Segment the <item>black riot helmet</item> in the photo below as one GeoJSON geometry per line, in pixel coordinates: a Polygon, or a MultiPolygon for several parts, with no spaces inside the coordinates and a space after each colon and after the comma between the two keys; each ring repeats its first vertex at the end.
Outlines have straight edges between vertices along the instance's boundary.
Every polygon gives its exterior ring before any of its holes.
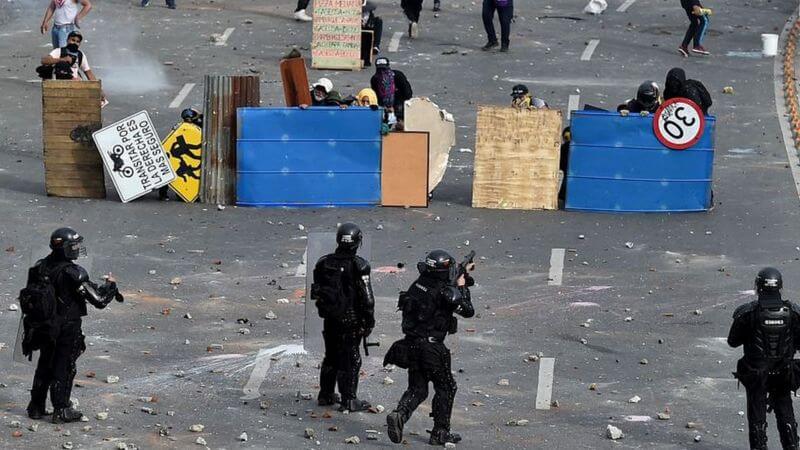
{"type": "Polygon", "coordinates": [[[457,264],[454,258],[447,252],[443,250],[434,250],[426,255],[425,260],[418,263],[418,269],[421,274],[434,276],[434,277],[446,280],[450,280],[454,278],[457,270],[457,264]]]}
{"type": "Polygon", "coordinates": [[[50,247],[56,255],[68,260],[76,260],[80,256],[86,256],[86,249],[82,245],[84,238],[71,228],[65,227],[55,230],[52,234],[50,240],[50,247]]]}
{"type": "Polygon", "coordinates": [[[352,223],[344,223],[337,228],[336,241],[338,247],[349,250],[356,250],[361,244],[363,235],[359,227],[352,223]]]}
{"type": "Polygon", "coordinates": [[[637,91],[636,98],[637,101],[648,110],[657,104],[659,99],[660,94],[658,84],[651,80],[647,80],[640,85],[637,91]]]}
{"type": "Polygon", "coordinates": [[[770,267],[765,267],[759,271],[755,279],[755,289],[758,294],[777,294],[782,288],[782,275],[776,268],[770,267]]]}
{"type": "Polygon", "coordinates": [[[184,122],[192,123],[202,127],[202,122],[203,116],[197,109],[193,108],[186,108],[181,112],[181,117],[184,122]]]}
{"type": "Polygon", "coordinates": [[[523,97],[528,94],[529,94],[529,90],[527,86],[522,84],[519,84],[512,87],[511,96],[514,98],[519,98],[523,97]]]}

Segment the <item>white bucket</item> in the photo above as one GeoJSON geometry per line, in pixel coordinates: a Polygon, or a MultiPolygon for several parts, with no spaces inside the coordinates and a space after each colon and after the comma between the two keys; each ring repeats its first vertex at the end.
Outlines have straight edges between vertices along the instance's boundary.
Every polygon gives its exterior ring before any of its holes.
{"type": "Polygon", "coordinates": [[[776,56],[778,52],[778,44],[779,36],[776,34],[761,34],[763,48],[762,49],[762,56],[767,57],[776,56]]]}

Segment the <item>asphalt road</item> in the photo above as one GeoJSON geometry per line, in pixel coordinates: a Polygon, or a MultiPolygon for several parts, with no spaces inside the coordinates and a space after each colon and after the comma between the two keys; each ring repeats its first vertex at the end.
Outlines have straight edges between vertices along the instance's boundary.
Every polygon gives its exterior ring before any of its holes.
{"type": "MultiPolygon", "coordinates": [[[[730,374],[739,355],[724,344],[733,308],[751,298],[752,280],[759,267],[772,264],[783,270],[787,297],[798,296],[800,241],[798,199],[781,136],[773,93],[773,59],[747,57],[761,48],[760,33],[778,33],[797,6],[792,0],[716,1],[707,45],[713,56],[681,59],[675,50],[687,24],[677,0],[638,0],[621,13],[615,0],[601,17],[583,16],[584,1],[518,2],[510,54],[484,53],[479,2],[445,1],[438,19],[425,5],[419,40],[402,39],[398,51],[387,55],[407,75],[417,94],[429,97],[455,115],[458,135],[447,173],[428,209],[365,209],[273,210],[162,203],[152,197],[121,205],[113,193],[103,202],[45,197],[41,153],[40,84],[31,81],[49,38],[36,34],[44,6],[14,0],[0,4],[0,90],[0,224],[0,335],[2,368],[0,448],[54,448],[71,441],[76,448],[115,448],[121,442],[140,448],[190,448],[201,435],[211,448],[308,448],[344,446],[345,437],[360,436],[362,445],[392,447],[385,433],[385,414],[326,414],[303,394],[316,394],[318,356],[292,356],[285,345],[302,344],[304,279],[297,276],[309,231],[332,231],[338,221],[353,220],[371,234],[378,321],[377,335],[384,345],[365,361],[360,393],[390,411],[406,385],[403,371],[383,372],[383,351],[400,333],[395,294],[412,282],[414,262],[437,246],[459,254],[475,249],[481,257],[473,295],[479,314],[449,338],[458,385],[452,428],[464,436],[463,448],[746,448],[744,394],[730,374]],[[705,214],[633,215],[478,210],[470,208],[472,154],[457,149],[473,149],[476,105],[507,103],[511,85],[523,80],[552,106],[565,109],[570,95],[580,94],[580,102],[611,108],[632,95],[642,79],[662,81],[669,68],[678,65],[707,85],[713,96],[717,127],[714,181],[716,208],[705,214]],[[70,224],[86,235],[94,276],[113,270],[125,291],[127,302],[89,313],[84,326],[90,346],[78,364],[76,396],[90,422],[59,427],[44,423],[33,433],[24,414],[33,369],[10,360],[19,314],[10,310],[31,260],[41,257],[51,230],[70,224]],[[540,363],[525,360],[538,352],[555,359],[552,397],[559,407],[536,410],[540,363]],[[547,285],[552,249],[566,249],[562,286],[547,285]],[[608,423],[623,429],[626,438],[613,442],[603,436],[608,423]],[[261,399],[242,401],[244,386],[260,385],[261,399]],[[600,40],[589,61],[580,61],[590,39],[600,40]],[[12,437],[11,421],[21,421],[22,437],[12,437]],[[509,420],[529,419],[528,426],[506,426],[509,420]],[[368,429],[381,431],[377,441],[366,441],[368,429]],[[316,440],[303,438],[305,427],[315,429],[316,440]],[[282,349],[266,370],[264,357],[282,349]],[[205,424],[202,434],[188,431],[191,424],[205,424]],[[656,420],[656,414],[669,409],[670,420],[656,420]],[[120,383],[106,384],[107,375],[119,375],[120,383]],[[723,86],[734,86],[734,95],[722,95],[723,86]],[[401,262],[410,270],[388,273],[401,262]],[[110,416],[103,422],[94,417],[103,410],[110,416]],[[245,431],[249,441],[236,440],[245,431]]],[[[155,2],[146,10],[122,1],[99,2],[83,25],[86,53],[112,102],[103,112],[106,124],[147,108],[163,135],[178,118],[180,108],[167,108],[186,83],[197,83],[181,106],[201,105],[203,74],[261,74],[263,105],[282,104],[277,60],[294,46],[309,47],[310,25],[291,21],[292,4],[235,0],[182,2],[174,12],[155,2]],[[226,46],[212,44],[208,36],[233,28],[226,46]]],[[[344,94],[359,91],[373,72],[311,72],[309,78],[328,76],[344,94]]],[[[406,28],[397,2],[377,1],[386,25],[384,50],[394,32],[406,28]]],[[[409,445],[421,446],[431,425],[426,402],[407,426],[409,445]]],[[[770,442],[778,444],[777,432],[770,428],[770,442]]]]}

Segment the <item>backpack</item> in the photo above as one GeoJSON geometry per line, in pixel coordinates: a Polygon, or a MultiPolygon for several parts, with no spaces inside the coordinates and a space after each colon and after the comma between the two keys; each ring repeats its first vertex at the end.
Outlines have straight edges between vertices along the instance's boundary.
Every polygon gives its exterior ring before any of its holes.
{"type": "MultiPolygon", "coordinates": [[[[55,65],[41,65],[37,67],[36,66],[35,70],[39,77],[43,79],[53,79],[55,65]]],[[[77,64],[79,68],[82,64],[83,58],[83,53],[79,50],[77,53],[77,64]]],[[[60,57],[66,57],[69,53],[65,46],[60,49],[60,57]]]]}
{"type": "Polygon", "coordinates": [[[344,322],[351,314],[353,308],[352,299],[354,295],[353,277],[355,270],[354,263],[352,258],[326,257],[317,264],[314,270],[314,282],[312,286],[312,297],[315,301],[320,317],[344,322]]]}
{"type": "Polygon", "coordinates": [[[26,287],[21,290],[19,296],[20,307],[27,320],[32,323],[43,323],[50,322],[56,314],[56,307],[58,299],[54,283],[53,275],[64,265],[62,264],[48,270],[45,263],[41,262],[29,270],[29,278],[26,287]]]}

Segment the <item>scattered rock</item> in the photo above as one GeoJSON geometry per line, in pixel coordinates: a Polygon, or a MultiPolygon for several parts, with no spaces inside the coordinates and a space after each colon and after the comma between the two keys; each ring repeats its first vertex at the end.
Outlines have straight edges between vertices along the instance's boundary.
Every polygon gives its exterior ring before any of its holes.
{"type": "Polygon", "coordinates": [[[279,298],[281,299],[277,299],[276,302],[278,304],[288,304],[290,303],[288,298],[279,298]]]}
{"type": "Polygon", "coordinates": [[[21,431],[17,430],[16,430],[11,433],[11,436],[15,438],[19,438],[23,436],[23,434],[21,431]]]}
{"type": "Polygon", "coordinates": [[[108,412],[98,412],[95,416],[96,419],[100,421],[104,421],[107,420],[108,416],[108,412]]]}
{"type": "Polygon", "coordinates": [[[382,382],[385,385],[392,385],[394,382],[394,380],[387,376],[387,377],[384,378],[382,382]]]}
{"type": "Polygon", "coordinates": [[[614,440],[618,440],[623,438],[624,437],[624,433],[618,428],[612,425],[608,425],[606,429],[606,437],[609,439],[614,440]]]}
{"type": "Polygon", "coordinates": [[[512,419],[505,424],[508,426],[526,426],[529,424],[529,420],[525,419],[512,419]]]}
{"type": "Polygon", "coordinates": [[[113,375],[109,375],[110,376],[107,376],[106,381],[109,385],[110,384],[118,383],[120,379],[119,376],[113,375]]]}
{"type": "Polygon", "coordinates": [[[62,448],[66,450],[70,450],[74,447],[72,442],[64,442],[66,443],[62,444],[62,448]]]}
{"type": "Polygon", "coordinates": [[[194,424],[189,427],[189,431],[199,433],[199,432],[203,432],[204,428],[204,425],[200,424],[194,424]]]}
{"type": "Polygon", "coordinates": [[[578,239],[582,239],[581,240],[585,239],[585,235],[581,234],[579,236],[578,234],[578,239]]]}
{"type": "Polygon", "coordinates": [[[305,230],[305,226],[302,224],[298,224],[298,227],[297,227],[299,231],[303,231],[305,230]]]}
{"type": "Polygon", "coordinates": [[[449,449],[454,449],[456,448],[456,444],[451,442],[446,442],[444,446],[444,448],[449,449]]]}
{"type": "Polygon", "coordinates": [[[12,420],[9,424],[9,427],[12,428],[21,428],[21,422],[16,420],[12,420]]]}
{"type": "Polygon", "coordinates": [[[625,245],[626,248],[631,249],[634,247],[634,243],[632,242],[626,242],[625,245]]]}
{"type": "Polygon", "coordinates": [[[646,365],[650,362],[645,358],[644,358],[639,361],[639,364],[644,365],[646,365]]]}
{"type": "Polygon", "coordinates": [[[185,319],[187,319],[191,320],[193,318],[191,314],[190,313],[186,313],[184,316],[185,319]]]}
{"type": "Polygon", "coordinates": [[[560,404],[558,400],[555,400],[551,401],[551,407],[554,408],[559,408],[560,406],[560,404]]]}
{"type": "Polygon", "coordinates": [[[272,311],[271,310],[267,312],[265,316],[265,319],[270,320],[275,320],[278,318],[276,314],[272,311]]]}
{"type": "Polygon", "coordinates": [[[384,229],[384,226],[382,224],[378,224],[375,228],[379,231],[384,229]]]}
{"type": "Polygon", "coordinates": [[[251,330],[248,328],[239,328],[238,331],[238,333],[243,335],[247,335],[251,333],[251,330]]]}
{"type": "Polygon", "coordinates": [[[357,436],[352,436],[347,438],[343,441],[347,444],[352,444],[356,445],[360,443],[360,438],[357,436]]]}
{"type": "Polygon", "coordinates": [[[182,283],[182,279],[179,277],[175,277],[170,280],[170,284],[173,285],[179,285],[182,283]]]}
{"type": "Polygon", "coordinates": [[[597,384],[595,383],[591,383],[589,386],[589,390],[594,391],[598,390],[597,389],[597,384]]]}
{"type": "Polygon", "coordinates": [[[316,436],[314,429],[310,428],[305,428],[304,433],[305,438],[310,439],[314,439],[316,436]]]}
{"type": "Polygon", "coordinates": [[[12,304],[9,305],[8,310],[11,311],[17,311],[19,308],[17,304],[12,303],[12,304]]]}
{"type": "Polygon", "coordinates": [[[539,359],[538,355],[532,354],[531,354],[527,356],[526,360],[529,362],[538,362],[539,360],[539,359]]]}
{"type": "Polygon", "coordinates": [[[702,427],[702,425],[701,423],[693,422],[687,422],[686,427],[688,429],[697,429],[701,427],[702,427]]]}
{"type": "Polygon", "coordinates": [[[38,431],[39,425],[38,423],[33,423],[28,426],[28,430],[32,432],[34,432],[38,431]]]}
{"type": "Polygon", "coordinates": [[[581,338],[580,341],[580,343],[584,345],[588,344],[588,340],[584,338],[581,338]]]}
{"type": "Polygon", "coordinates": [[[665,412],[661,412],[657,414],[657,419],[660,420],[670,420],[671,418],[670,414],[665,412]]]}
{"type": "Polygon", "coordinates": [[[694,315],[702,315],[702,310],[701,310],[698,309],[693,312],[694,315]]]}
{"type": "Polygon", "coordinates": [[[145,413],[152,415],[156,415],[156,413],[154,409],[149,407],[141,407],[140,410],[145,413]]]}
{"type": "Polygon", "coordinates": [[[633,403],[635,404],[640,402],[641,400],[641,398],[637,395],[636,395],[632,397],[628,400],[628,403],[633,403]]]}
{"type": "Polygon", "coordinates": [[[202,437],[197,437],[196,441],[195,439],[195,444],[203,446],[206,446],[207,444],[206,440],[202,437]]]}
{"type": "Polygon", "coordinates": [[[248,436],[246,432],[244,432],[239,435],[238,440],[242,442],[247,442],[248,440],[248,436]]]}
{"type": "Polygon", "coordinates": [[[498,386],[509,386],[510,384],[508,379],[500,379],[497,383],[498,386]]]}
{"type": "Polygon", "coordinates": [[[700,442],[702,439],[701,435],[695,435],[694,438],[694,442],[700,442]]]}
{"type": "Polygon", "coordinates": [[[731,86],[724,86],[722,92],[723,94],[727,94],[731,95],[734,94],[734,88],[731,86]]]}
{"type": "Polygon", "coordinates": [[[633,318],[629,316],[627,317],[625,317],[624,320],[626,322],[632,322],[633,320],[633,318]]]}

